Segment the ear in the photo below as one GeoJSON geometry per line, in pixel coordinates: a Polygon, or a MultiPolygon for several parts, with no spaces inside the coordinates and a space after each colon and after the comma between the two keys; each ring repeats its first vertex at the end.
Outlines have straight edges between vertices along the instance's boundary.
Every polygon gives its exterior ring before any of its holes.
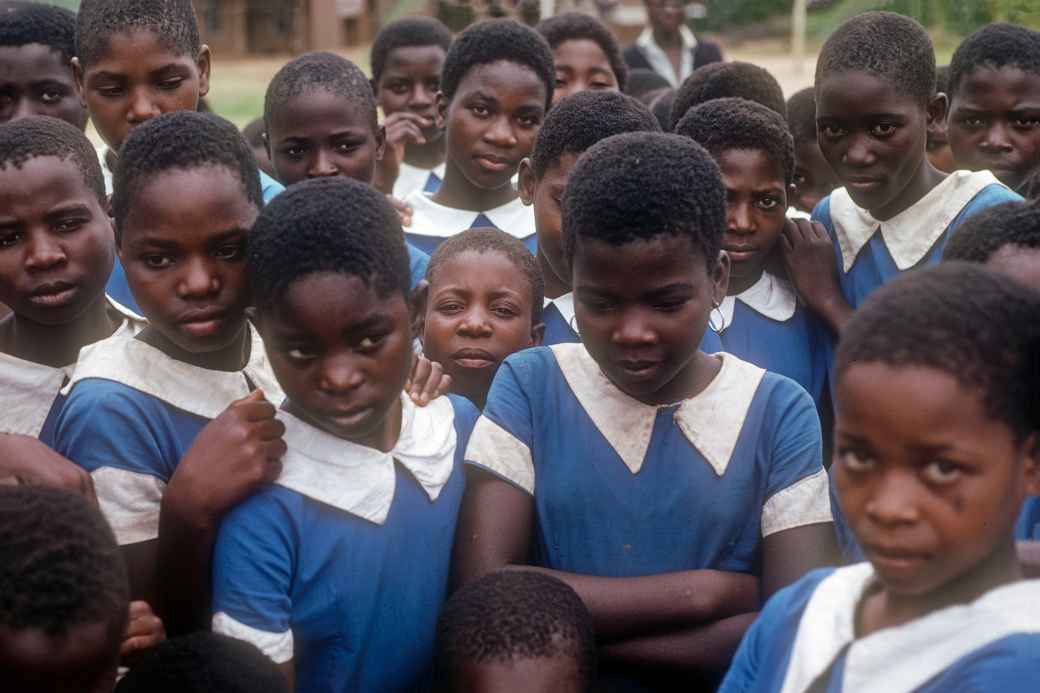
{"type": "Polygon", "coordinates": [[[445,128],[447,117],[448,107],[450,102],[443,93],[439,91],[437,95],[437,103],[435,127],[440,130],[445,128]]]}
{"type": "Polygon", "coordinates": [[[532,326],[531,335],[531,347],[541,346],[543,344],[545,331],[545,324],[540,322],[532,326]]]}
{"type": "Polygon", "coordinates": [[[413,338],[422,342],[425,329],[425,318],[429,293],[429,282],[424,279],[419,282],[412,290],[410,298],[410,305],[412,332],[413,338]]]}
{"type": "Polygon", "coordinates": [[[211,52],[209,46],[204,44],[200,50],[196,61],[196,65],[199,72],[199,94],[200,98],[206,96],[210,88],[211,62],[211,52]]]}
{"type": "Polygon", "coordinates": [[[943,93],[938,93],[929,100],[927,111],[927,129],[930,134],[940,134],[945,131],[949,103],[947,95],[943,93]]]}
{"type": "Polygon", "coordinates": [[[1040,435],[1033,433],[1028,436],[1023,446],[1026,457],[1023,470],[1025,493],[1032,496],[1040,495],[1040,435]]]}
{"type": "Polygon", "coordinates": [[[720,303],[725,299],[728,288],[729,277],[730,273],[730,258],[724,250],[720,250],[716,265],[712,272],[711,280],[713,287],[713,299],[716,304],[720,303]]]}
{"type": "Polygon", "coordinates": [[[84,78],[84,71],[78,57],[73,57],[70,62],[73,72],[75,87],[81,104],[84,108],[88,108],[85,97],[84,78]]]}
{"type": "Polygon", "coordinates": [[[529,206],[533,205],[537,183],[530,157],[526,157],[519,163],[518,176],[518,190],[520,198],[525,206],[529,206]]]}
{"type": "Polygon", "coordinates": [[[384,125],[379,125],[375,132],[376,151],[375,158],[378,162],[382,160],[385,154],[386,146],[386,130],[384,125]]]}

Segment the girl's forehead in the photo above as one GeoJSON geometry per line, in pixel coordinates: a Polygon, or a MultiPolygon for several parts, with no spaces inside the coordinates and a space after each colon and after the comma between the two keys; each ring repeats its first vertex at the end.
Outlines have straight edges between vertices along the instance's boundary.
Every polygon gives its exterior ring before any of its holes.
{"type": "Polygon", "coordinates": [[[925,111],[925,105],[915,96],[892,80],[884,76],[861,70],[852,70],[828,75],[819,80],[816,87],[816,118],[839,118],[845,115],[858,115],[889,112],[893,110],[915,109],[925,111]]]}
{"type": "Polygon", "coordinates": [[[457,91],[485,91],[510,95],[519,93],[535,96],[544,96],[547,86],[539,75],[529,66],[507,60],[498,60],[493,62],[478,64],[470,67],[459,82],[457,91]]]}

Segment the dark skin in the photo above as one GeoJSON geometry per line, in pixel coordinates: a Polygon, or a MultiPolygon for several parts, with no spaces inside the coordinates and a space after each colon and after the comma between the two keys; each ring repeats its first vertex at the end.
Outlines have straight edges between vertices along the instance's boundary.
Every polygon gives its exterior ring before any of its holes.
{"type": "Polygon", "coordinates": [[[792,204],[801,211],[811,214],[817,204],[834,190],[839,184],[822,153],[815,139],[795,142],[795,172],[789,197],[792,204]]]}
{"type": "Polygon", "coordinates": [[[454,666],[451,681],[451,691],[479,691],[483,693],[514,693],[520,691],[531,693],[584,693],[588,686],[583,680],[578,663],[574,658],[561,654],[553,657],[527,658],[515,658],[504,661],[491,659],[479,662],[468,660],[459,662],[454,666]]]}
{"type": "Polygon", "coordinates": [[[497,62],[475,66],[463,77],[450,101],[442,94],[438,97],[439,115],[446,128],[447,154],[445,176],[441,186],[432,198],[435,203],[458,209],[484,211],[498,207],[518,197],[511,180],[523,158],[529,155],[546,110],[546,84],[529,68],[507,61],[497,62]]]}
{"type": "MultiPolygon", "coordinates": [[[[835,549],[831,524],[812,525],[777,533],[763,540],[763,571],[761,577],[707,569],[619,579],[526,567],[536,520],[533,497],[483,470],[470,469],[460,518],[454,557],[455,579],[462,584],[504,567],[541,571],[565,581],[580,595],[592,614],[603,657],[633,666],[659,665],[690,672],[723,671],[762,599],[801,576],[806,570],[826,564],[835,549]],[[700,643],[691,649],[674,643],[700,643]]],[[[711,268],[685,237],[662,235],[650,240],[633,242],[619,249],[597,240],[580,239],[572,260],[576,315],[585,346],[604,373],[624,393],[650,405],[678,402],[702,392],[720,371],[720,361],[696,349],[707,325],[710,308],[725,296],[730,262],[723,252],[711,268]]]]}
{"type": "MultiPolygon", "coordinates": [[[[412,313],[406,297],[399,291],[383,295],[358,276],[328,272],[303,276],[292,283],[279,301],[258,311],[258,327],[263,335],[271,365],[286,394],[285,409],[336,437],[386,452],[392,451],[400,435],[402,420],[401,393],[408,378],[412,355],[412,313]]],[[[291,683],[294,679],[294,661],[279,664],[291,683]]]]}
{"type": "Polygon", "coordinates": [[[429,284],[417,289],[421,313],[417,333],[421,335],[425,356],[442,364],[454,383],[453,390],[483,409],[494,375],[502,361],[513,352],[541,344],[544,333],[544,323],[534,323],[530,283],[509,258],[498,252],[464,252],[450,259],[439,267],[429,284]]]}
{"type": "Polygon", "coordinates": [[[997,69],[981,66],[965,75],[952,95],[948,126],[948,139],[957,168],[973,170],[991,170],[998,179],[1013,189],[1019,186],[1036,165],[1040,154],[1040,75],[1017,67],[1007,66],[997,69]]]}
{"type": "Polygon", "coordinates": [[[1036,433],[1020,438],[1006,424],[987,415],[980,392],[963,386],[951,374],[924,366],[894,367],[876,362],[858,363],[848,368],[839,381],[835,463],[832,470],[842,510],[879,579],[877,587],[865,595],[857,616],[857,638],[882,629],[902,625],[949,606],[971,603],[987,592],[1022,578],[1013,536],[1015,522],[1025,495],[1040,492],[1040,454],[1036,433]]]}
{"type": "MultiPolygon", "coordinates": [[[[926,155],[927,135],[941,131],[948,103],[944,94],[935,95],[924,105],[915,97],[901,92],[888,81],[862,71],[846,71],[825,76],[817,86],[817,139],[821,151],[841,185],[845,187],[855,203],[880,221],[888,220],[912,206],[945,179],[946,175],[932,166],[926,155]]],[[[798,293],[813,310],[825,320],[836,334],[840,334],[852,311],[840,289],[833,247],[822,225],[792,219],[784,233],[785,262],[798,293]]]]}
{"type": "MultiPolygon", "coordinates": [[[[246,234],[260,211],[246,196],[236,173],[224,168],[204,167],[163,173],[146,183],[138,192],[124,225],[120,254],[129,285],[151,325],[138,337],[163,351],[172,358],[213,370],[237,371],[244,367],[250,355],[245,309],[249,302],[244,251],[246,234]],[[177,201],[193,199],[193,205],[186,207],[177,201]]],[[[130,574],[132,594],[155,604],[172,634],[203,627],[209,616],[209,562],[220,518],[228,510],[278,476],[285,447],[281,437],[285,427],[274,418],[276,408],[257,391],[237,401],[204,428],[179,463],[162,499],[158,539],[123,547],[130,574]]]]}
{"type": "Polygon", "coordinates": [[[761,277],[785,226],[787,203],[785,175],[782,166],[763,150],[723,150],[716,158],[727,193],[727,228],[723,240],[723,247],[730,259],[730,279],[727,295],[737,295],[754,285],[761,277]]]}
{"type": "Polygon", "coordinates": [[[580,154],[575,153],[565,153],[547,169],[541,179],[537,178],[529,159],[522,160],[519,171],[519,194],[525,205],[533,205],[538,242],[537,257],[545,285],[545,297],[555,299],[570,292],[570,267],[564,255],[562,243],[562,196],[570,173],[580,154]]]}
{"type": "Polygon", "coordinates": [[[555,75],[556,80],[553,95],[553,106],[568,95],[587,90],[598,90],[619,91],[617,78],[606,55],[598,43],[590,39],[572,39],[560,43],[553,51],[555,75]]]}
{"type": "Polygon", "coordinates": [[[681,0],[644,0],[647,12],[647,20],[652,30],[655,42],[662,48],[671,63],[676,75],[681,74],[682,53],[684,49],[679,30],[685,21],[685,3],[681,0]]]}
{"type": "Polygon", "coordinates": [[[59,118],[82,130],[86,126],[87,112],[81,101],[70,63],[60,52],[42,44],[32,43],[19,46],[0,46],[0,123],[41,115],[59,118]]]}
{"type": "Polygon", "coordinates": [[[85,64],[77,57],[72,62],[76,81],[96,129],[111,151],[117,152],[132,128],[160,114],[182,110],[197,110],[199,99],[208,93],[211,61],[209,47],[203,46],[197,56],[177,55],[166,48],[153,31],[142,29],[126,33],[112,34],[108,40],[108,50],[93,63],[85,64]]]}
{"type": "Polygon", "coordinates": [[[373,82],[373,88],[378,104],[385,116],[383,125],[387,134],[387,151],[376,172],[376,187],[386,194],[391,194],[402,161],[422,169],[433,169],[445,161],[445,147],[443,124],[438,120],[437,105],[441,71],[446,54],[443,48],[437,45],[399,47],[388,54],[384,68],[378,80],[373,82]]]}
{"type": "Polygon", "coordinates": [[[0,628],[0,669],[5,673],[4,690],[10,693],[34,693],[41,691],[60,693],[108,693],[115,687],[123,619],[119,618],[115,623],[91,622],[71,625],[61,635],[49,635],[41,629],[28,629],[12,630],[6,627],[0,628]]]}

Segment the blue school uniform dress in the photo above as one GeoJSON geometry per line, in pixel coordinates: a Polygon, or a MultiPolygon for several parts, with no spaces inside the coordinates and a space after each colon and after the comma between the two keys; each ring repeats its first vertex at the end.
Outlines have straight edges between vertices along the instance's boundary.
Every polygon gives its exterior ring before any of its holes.
{"type": "Polygon", "coordinates": [[[727,354],[720,354],[722,368],[703,393],[669,406],[649,406],[630,397],[611,384],[582,344],[562,344],[517,352],[506,359],[496,375],[483,414],[476,425],[466,455],[467,463],[483,468],[533,496],[537,520],[533,560],[536,565],[569,572],[610,577],[636,577],[698,568],[757,573],[763,538],[794,527],[831,521],[826,471],[822,468],[820,426],[812,400],[798,384],[727,354]]]}
{"type": "MultiPolygon", "coordinates": [[[[57,368],[0,353],[0,408],[3,412],[0,422],[0,433],[25,435],[37,438],[50,447],[54,447],[57,420],[66,398],[61,391],[70,380],[76,368],[76,363],[57,368]]],[[[122,317],[122,322],[113,336],[131,335],[138,333],[146,323],[142,317],[109,298],[112,312],[122,317]]]]}
{"type": "Polygon", "coordinates": [[[296,690],[317,693],[346,693],[350,691],[415,691],[425,681],[432,660],[438,614],[446,594],[457,515],[464,487],[463,453],[478,412],[466,399],[452,396],[440,398],[420,409],[402,394],[403,415],[400,438],[390,453],[354,444],[320,430],[283,411],[278,416],[286,424],[283,470],[276,483],[236,507],[223,521],[215,548],[213,567],[213,630],[253,643],[277,663],[294,660],[296,690]]]}
{"type": "Polygon", "coordinates": [[[816,570],[774,596],[745,635],[719,693],[961,693],[991,691],[1018,693],[1035,692],[1040,668],[1040,619],[1036,613],[1040,600],[1040,580],[1021,581],[992,590],[970,604],[948,607],[898,627],[887,628],[858,639],[855,634],[857,607],[876,579],[871,564],[862,563],[844,568],[816,570]]]}
{"type": "Polygon", "coordinates": [[[91,473],[101,509],[121,546],[157,538],[161,497],[177,466],[203,427],[225,410],[230,403],[249,394],[256,387],[262,388],[269,400],[277,404],[285,398],[271,370],[258,333],[250,326],[252,342],[249,361],[243,371],[229,372],[206,369],[179,361],[141,340],[119,334],[83,349],[69,388],[66,401],[58,418],[55,449],[91,473]]]}
{"type": "Polygon", "coordinates": [[[492,227],[497,228],[522,241],[535,254],[537,245],[533,208],[525,205],[519,197],[510,202],[490,210],[478,212],[453,208],[438,204],[432,200],[431,194],[416,190],[403,200],[413,208],[412,225],[404,229],[407,241],[419,249],[431,255],[438,245],[446,239],[468,229],[492,227]]]}
{"type": "Polygon", "coordinates": [[[1023,541],[1031,540],[1034,541],[1040,541],[1040,496],[1031,496],[1026,498],[1021,511],[1016,525],[1015,534],[1015,539],[1023,541]]]}
{"type": "Polygon", "coordinates": [[[868,211],[856,205],[844,187],[835,190],[817,206],[812,217],[823,224],[832,238],[838,262],[840,286],[846,299],[853,308],[858,308],[871,292],[901,272],[917,266],[937,263],[950,236],[963,221],[978,211],[997,204],[1022,198],[999,182],[989,171],[974,172],[958,171],[951,174],[915,204],[889,220],[881,222],[873,218],[868,211]]]}
{"type": "Polygon", "coordinates": [[[726,297],[712,316],[712,330],[719,335],[722,350],[769,371],[789,377],[803,387],[819,406],[827,378],[830,345],[832,338],[829,331],[816,315],[799,303],[793,286],[765,271],[757,282],[742,293],[726,297]]]}
{"type": "Polygon", "coordinates": [[[403,200],[416,191],[432,194],[438,191],[445,174],[445,164],[443,163],[432,169],[423,169],[402,161],[400,165],[398,176],[393,186],[392,195],[399,200],[403,200]]]}

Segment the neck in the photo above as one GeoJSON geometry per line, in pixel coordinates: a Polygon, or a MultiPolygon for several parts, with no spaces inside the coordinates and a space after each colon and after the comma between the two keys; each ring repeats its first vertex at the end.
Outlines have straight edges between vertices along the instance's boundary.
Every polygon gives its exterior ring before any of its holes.
{"type": "Polygon", "coordinates": [[[215,351],[198,353],[188,351],[177,345],[153,327],[146,327],[137,338],[161,351],[171,358],[204,369],[231,372],[239,371],[246,367],[251,354],[251,337],[247,321],[243,320],[242,326],[239,332],[229,345],[215,351]]]}
{"type": "Polygon", "coordinates": [[[446,149],[444,137],[443,136],[438,139],[423,145],[413,144],[408,144],[405,150],[404,162],[421,169],[432,169],[438,166],[445,161],[445,153],[446,149]]]}
{"type": "Polygon", "coordinates": [[[85,311],[72,322],[61,325],[42,325],[14,314],[0,326],[0,330],[4,333],[0,338],[0,350],[18,358],[57,368],[75,363],[81,348],[111,336],[121,321],[110,314],[106,297],[102,293],[85,311]]]}
{"type": "Polygon", "coordinates": [[[287,399],[282,406],[287,411],[298,418],[331,435],[355,444],[374,449],[387,453],[393,449],[400,437],[403,417],[401,397],[397,398],[376,429],[357,436],[347,436],[338,431],[334,427],[326,425],[321,419],[311,416],[308,412],[301,408],[292,399],[287,399]]]}
{"type": "Polygon", "coordinates": [[[918,202],[943,181],[949,175],[933,167],[927,157],[924,158],[917,172],[900,194],[886,206],[877,210],[869,210],[872,216],[879,221],[886,221],[898,215],[918,202]]]}
{"type": "Polygon", "coordinates": [[[759,270],[742,277],[735,277],[731,274],[727,290],[727,296],[734,296],[742,293],[756,284],[761,279],[764,269],[759,270]]]}
{"type": "Polygon", "coordinates": [[[570,292],[571,288],[568,284],[558,277],[540,251],[536,256],[542,273],[544,282],[544,294],[547,299],[555,299],[570,292]]]}
{"type": "Polygon", "coordinates": [[[466,178],[450,159],[446,161],[445,177],[439,189],[433,196],[433,202],[452,208],[480,212],[490,210],[508,203],[517,198],[518,194],[510,182],[496,189],[492,190],[476,187],[466,178]]]}
{"type": "Polygon", "coordinates": [[[672,380],[650,396],[634,398],[650,406],[659,406],[673,404],[695,397],[705,390],[718,374],[722,366],[722,362],[719,357],[707,354],[698,350],[690,361],[672,380]]]}
{"type": "Polygon", "coordinates": [[[681,35],[678,28],[674,29],[659,27],[652,27],[652,34],[655,41],[660,47],[674,47],[681,44],[681,35]]]}

